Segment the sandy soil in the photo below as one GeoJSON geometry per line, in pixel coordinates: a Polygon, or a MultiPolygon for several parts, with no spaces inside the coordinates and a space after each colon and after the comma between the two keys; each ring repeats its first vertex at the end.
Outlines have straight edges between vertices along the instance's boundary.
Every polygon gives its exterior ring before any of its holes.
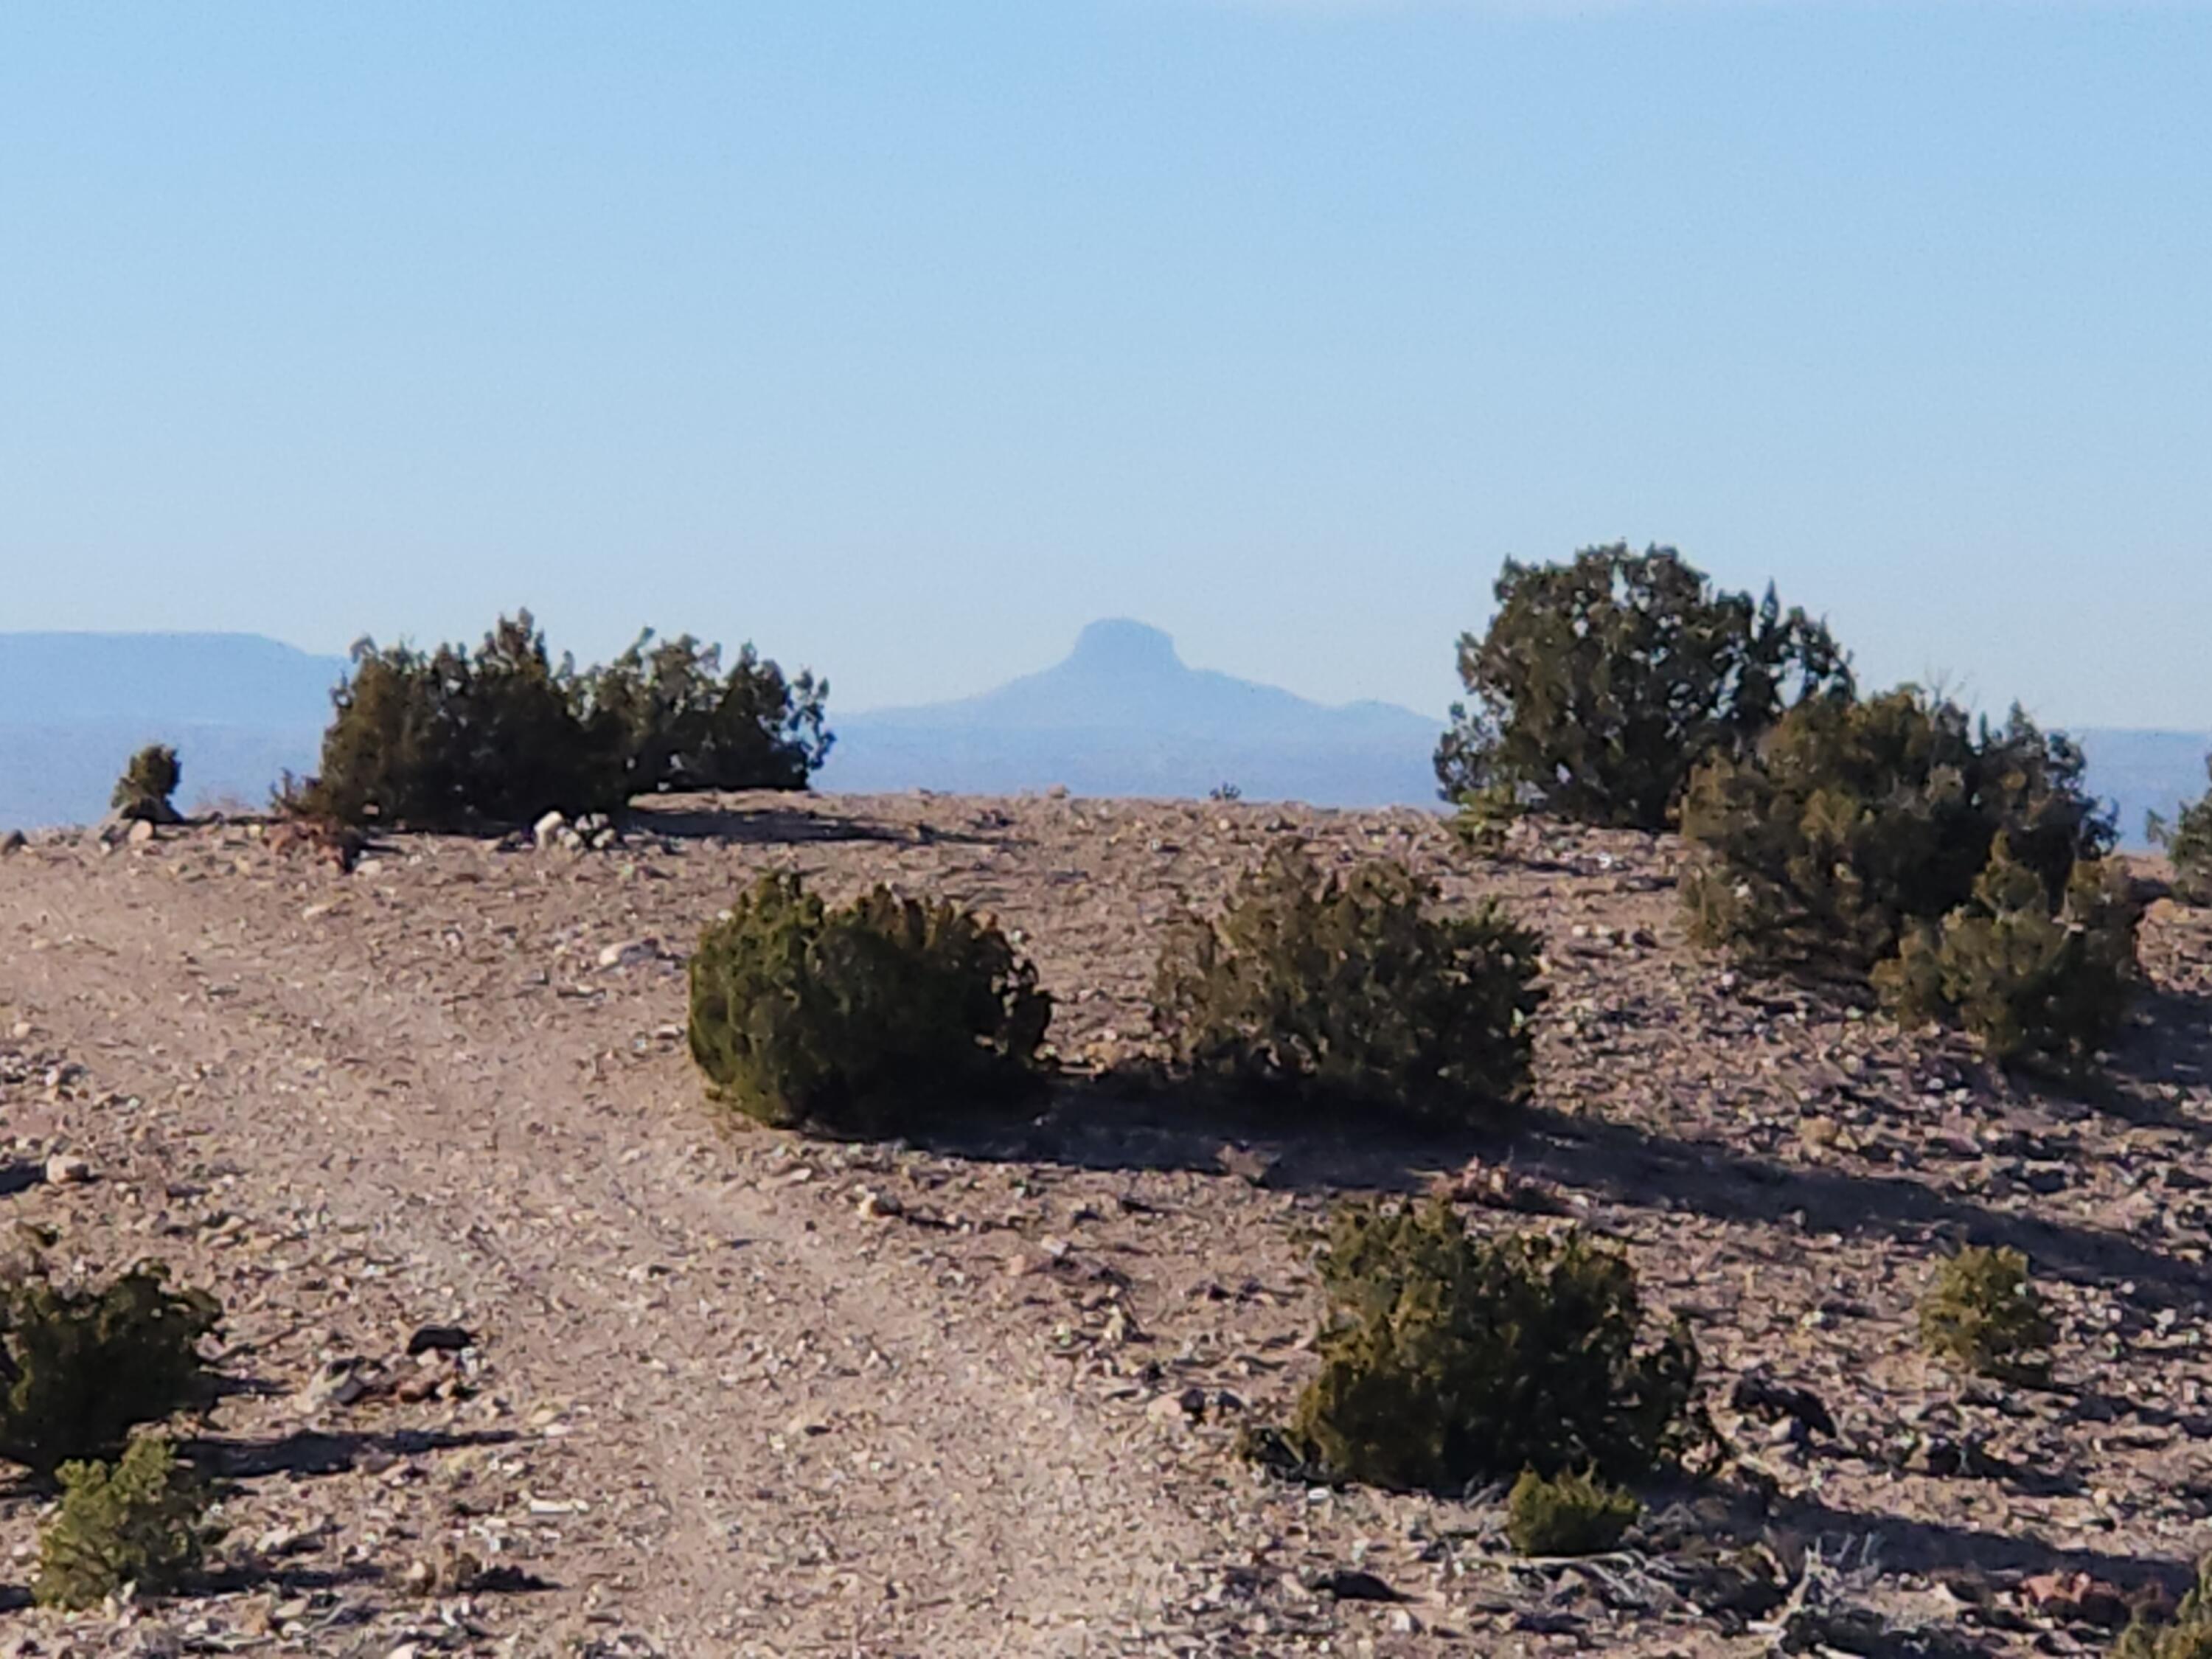
{"type": "MultiPolygon", "coordinates": [[[[0,1653],[904,1655],[1764,1654],[1829,1607],[1878,1653],[2089,1651],[2106,1638],[2044,1575],[2078,1572],[2123,1593],[2175,1583],[2212,1535],[2212,1372],[2204,1352],[2212,925],[2159,905],[2146,939],[2159,989],[2094,1097],[2038,1091],[1986,1072],[1966,1048],[1734,974],[1681,940],[1668,842],[1528,828],[1496,859],[1470,858],[1425,813],[1325,814],[1296,807],[908,797],[684,802],[607,854],[516,851],[456,837],[395,842],[348,873],[268,847],[254,825],[204,825],[108,851],[88,836],[46,836],[0,860],[0,1188],[18,1249],[98,1270],[153,1254],[223,1298],[225,1398],[187,1432],[199,1460],[233,1480],[218,1577],[188,1601],[66,1618],[20,1607],[0,1616],[0,1653]],[[1591,1565],[1517,1562],[1502,1541],[1496,1492],[1456,1500],[1304,1488],[1251,1470],[1228,1450],[1239,1424],[1287,1409],[1321,1313],[1304,1236],[1342,1190],[1417,1191],[1479,1157],[1543,1218],[1499,1206],[1488,1180],[1466,1184],[1476,1225],[1588,1225],[1635,1256],[1655,1315],[1692,1320],[1733,1462],[1710,1490],[1656,1493],[1638,1547],[1591,1565]],[[1100,1085],[1090,1075],[1142,1051],[1155,930],[1178,905],[1206,902],[1285,834],[1336,859],[1389,853],[1437,874],[1453,904],[1498,893],[1548,939],[1538,1106],[1511,1140],[1462,1144],[1270,1135],[1100,1085]],[[684,951],[749,874],[800,869],[834,895],[879,878],[994,909],[1040,965],[1070,1079],[1039,1120],[955,1144],[836,1146],[726,1126],[703,1101],[682,1044],[684,951]],[[1917,1352],[1912,1311],[1937,1253],[1964,1240],[2025,1248],[2064,1332],[2051,1389],[1961,1382],[1917,1352]],[[1832,1439],[1731,1411],[1732,1383],[1756,1366],[1817,1392],[1838,1421],[1832,1439]],[[410,1336],[427,1324],[464,1327],[465,1349],[409,1357],[410,1336]],[[82,1158],[89,1180],[47,1180],[55,1154],[82,1158]]],[[[1,1577],[27,1583],[40,1498],[0,1499],[1,1577]]]]}

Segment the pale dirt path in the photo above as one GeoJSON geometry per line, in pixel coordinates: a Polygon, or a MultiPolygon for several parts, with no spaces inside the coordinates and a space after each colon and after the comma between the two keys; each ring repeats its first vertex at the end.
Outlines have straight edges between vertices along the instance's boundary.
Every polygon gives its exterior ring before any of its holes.
{"type": "Polygon", "coordinates": [[[417,1264],[473,1317],[517,1393],[573,1402],[588,1427],[568,1451],[592,1510],[553,1574],[564,1588],[521,1615],[553,1631],[590,1598],[679,1653],[1082,1654],[1136,1650],[1182,1565],[1204,1553],[1196,1522],[1118,1469],[1115,1439],[1017,1335],[865,1262],[796,1206],[741,1177],[664,1030],[682,1017],[681,979],[663,967],[588,977],[604,1000],[538,984],[527,938],[485,972],[455,959],[488,926],[471,885],[416,883],[382,905],[336,885],[342,906],[383,911],[368,930],[332,931],[301,906],[298,878],[173,880],[76,856],[14,865],[0,894],[9,993],[64,1048],[94,1057],[109,1086],[155,1095],[197,1078],[181,1121],[222,1148],[255,1184],[368,1225],[378,1249],[417,1264]]]}

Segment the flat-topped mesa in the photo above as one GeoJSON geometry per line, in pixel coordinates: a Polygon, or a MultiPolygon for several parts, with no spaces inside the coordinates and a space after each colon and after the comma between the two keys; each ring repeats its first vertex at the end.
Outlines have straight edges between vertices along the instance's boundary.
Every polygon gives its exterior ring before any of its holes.
{"type": "Polygon", "coordinates": [[[1188,672],[1178,654],[1172,637],[1163,630],[1127,617],[1096,621],[1085,628],[1064,667],[1102,677],[1145,677],[1179,674],[1188,672]]]}

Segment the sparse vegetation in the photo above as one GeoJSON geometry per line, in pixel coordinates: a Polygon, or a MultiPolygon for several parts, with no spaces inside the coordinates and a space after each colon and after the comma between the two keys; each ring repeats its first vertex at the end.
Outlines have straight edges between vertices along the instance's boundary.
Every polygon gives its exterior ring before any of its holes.
{"type": "Polygon", "coordinates": [[[319,772],[300,788],[292,805],[303,815],[345,823],[422,830],[469,830],[526,823],[550,809],[575,813],[619,809],[624,798],[619,744],[609,721],[589,719],[573,664],[552,660],[531,616],[526,611],[499,623],[471,653],[448,644],[425,653],[404,645],[381,650],[368,640],[355,647],[353,673],[334,695],[337,714],[324,738],[319,772]]]}
{"type": "Polygon", "coordinates": [[[1300,1396],[1287,1439],[1300,1458],[1335,1479],[1400,1489],[1455,1489],[1474,1480],[1533,1470],[1541,1477],[1581,1469],[1608,1480],[1632,1480],[1689,1449],[1703,1419],[1693,1405],[1698,1361],[1694,1343],[1680,1326],[1644,1352],[1637,1351],[1643,1316],[1633,1267],[1576,1233],[1557,1242],[1536,1233],[1489,1241],[1472,1239],[1449,1205],[1434,1201],[1396,1211],[1351,1203],[1334,1212],[1322,1271],[1334,1319],[1321,1343],[1322,1370],[1300,1396]]]}
{"type": "Polygon", "coordinates": [[[324,738],[318,775],[286,790],[279,805],[300,817],[349,825],[459,830],[527,824],[550,810],[573,816],[619,811],[633,794],[671,788],[801,787],[830,745],[823,724],[825,687],[805,674],[791,681],[747,647],[725,674],[718,650],[685,636],[654,646],[648,634],[614,664],[580,674],[568,659],[554,659],[528,611],[501,621],[472,653],[448,644],[428,652],[359,643],[350,678],[335,693],[336,715],[324,738]]]}
{"type": "MultiPolygon", "coordinates": [[[[2149,839],[2166,852],[2173,867],[2174,896],[2191,905],[2212,904],[2212,791],[2184,806],[2171,823],[2156,813],[2150,814],[2147,827],[2149,839]]],[[[2208,758],[2208,773],[2212,773],[2212,758],[2208,758]]]]}
{"type": "Polygon", "coordinates": [[[2008,836],[2000,835],[1969,904],[1952,912],[1939,924],[1918,922],[1904,936],[1898,957],[1876,968],[1875,978],[1887,1001],[1907,1021],[1940,1020],[1960,1025],[1980,1039],[1991,1056],[2002,1063],[2042,1062],[2079,1073],[2119,1030],[2141,980],[2136,940],[2142,910],[2127,873],[2109,860],[2083,860],[2071,871],[2063,902],[2054,913],[2040,876],[2013,855],[2008,836]]]}
{"type": "Polygon", "coordinates": [[[1585,1472],[1567,1471],[1549,1478],[1525,1469],[1508,1494],[1507,1538],[1522,1554],[1535,1557],[1571,1557],[1599,1553],[1613,1549],[1642,1511],[1636,1497],[1585,1472]]]}
{"type": "Polygon", "coordinates": [[[1822,624],[1796,608],[1784,613],[1771,587],[1764,599],[1720,591],[1672,549],[1656,546],[1639,555],[1623,544],[1586,549],[1566,564],[1526,565],[1509,560],[1494,589],[1499,607],[1485,635],[1462,636],[1458,670],[1471,702],[1452,707],[1452,725],[1436,753],[1436,769],[1446,799],[1460,801],[1493,792],[1547,813],[1591,824],[1658,830],[1669,824],[1694,767],[1711,757],[1741,757],[1790,706],[1848,697],[1852,684],[1845,657],[1822,624]]]}
{"type": "Polygon", "coordinates": [[[66,1462],[110,1456],[120,1449],[133,1426],[160,1420],[204,1397],[208,1376],[198,1344],[218,1322],[221,1309],[205,1292],[172,1291],[159,1264],[141,1264],[98,1288],[58,1284],[41,1271],[27,1274],[8,1285],[0,1299],[0,1456],[47,1475],[66,1462]]]}
{"type": "Polygon", "coordinates": [[[762,1121],[856,1133],[897,1133],[934,1115],[1004,1101],[1032,1087],[1052,1003],[997,926],[948,903],[903,898],[880,886],[842,908],[830,908],[792,876],[766,876],[703,934],[690,965],[690,1048],[716,1097],[762,1121]]]}
{"type": "Polygon", "coordinates": [[[2048,1370],[2044,1352],[2054,1340],[2055,1329],[2030,1281],[2027,1258],[2016,1249],[1969,1246],[1942,1262],[1919,1308],[1919,1328],[1923,1346],[1930,1352],[1972,1372],[2001,1378],[2033,1380],[2048,1370]]]}
{"type": "Polygon", "coordinates": [[[180,816],[173,805],[173,796],[181,781],[181,766],[175,749],[155,744],[141,749],[131,757],[111,794],[111,810],[120,818],[167,824],[180,823],[180,816]]]}
{"type": "Polygon", "coordinates": [[[71,1461],[58,1471],[64,1495],[58,1510],[41,1529],[34,1597],[42,1605],[73,1610],[91,1607],[129,1585],[143,1594],[164,1595],[179,1589],[199,1568],[214,1534],[204,1523],[210,1493],[195,1470],[178,1461],[168,1442],[155,1436],[135,1439],[115,1462],[71,1461]]]}
{"type": "Polygon", "coordinates": [[[1451,826],[1454,835],[1468,851],[1485,856],[1494,856],[1504,849],[1511,826],[1522,814],[1521,802],[1510,784],[1494,782],[1468,791],[1458,797],[1451,826]]]}
{"type": "Polygon", "coordinates": [[[2002,728],[1976,723],[1959,707],[1905,687],[1863,702],[1816,699],[1793,708],[1753,754],[1712,758],[1695,777],[1683,807],[1682,830],[1702,860],[1682,883],[1694,935],[1761,968],[1862,976],[1893,954],[1915,923],[1936,922],[1970,902],[1999,836],[2006,836],[2011,860],[2034,875],[2051,910],[2063,902],[2075,863],[2100,857],[2111,846],[2111,826],[2081,788],[2082,755],[2063,735],[2042,733],[2017,709],[2002,728]]]}
{"type": "Polygon", "coordinates": [[[1532,1017],[1540,1005],[1536,937],[1489,905],[1468,917],[1440,915],[1434,889],[1396,863],[1379,860],[1325,876],[1302,850],[1279,847],[1241,883],[1218,921],[1186,915],[1170,927],[1152,992],[1156,1022],[1177,1064],[1190,1073],[1316,1103],[1352,1103],[1439,1123],[1492,1117],[1523,1097],[1528,1083],[1532,1017]]]}
{"type": "Polygon", "coordinates": [[[2196,1583],[2185,1593],[2170,1620],[2162,1620],[2147,1609],[2137,1611],[2112,1650],[2112,1659],[2212,1659],[2212,1555],[2199,1562],[2196,1583]]]}

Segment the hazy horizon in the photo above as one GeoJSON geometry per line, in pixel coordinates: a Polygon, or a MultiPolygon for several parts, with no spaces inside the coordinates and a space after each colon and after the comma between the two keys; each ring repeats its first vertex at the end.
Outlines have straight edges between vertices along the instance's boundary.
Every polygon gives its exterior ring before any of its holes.
{"type": "MultiPolygon", "coordinates": [[[[839,738],[814,784],[827,793],[1014,793],[1057,786],[1086,795],[1190,798],[1232,783],[1250,798],[1341,806],[1438,805],[1431,762],[1442,715],[1378,702],[1323,704],[1270,682],[1240,678],[1185,659],[1170,635],[1129,617],[1094,620],[1049,665],[945,702],[864,709],[831,702],[829,724],[839,738]]],[[[281,771],[311,773],[328,709],[327,686],[346,666],[337,656],[306,654],[258,635],[0,634],[0,830],[89,821],[100,812],[121,758],[147,741],[171,742],[184,753],[186,804],[259,804],[281,771]]],[[[2088,760],[2088,789],[2112,803],[2124,842],[2141,846],[2146,811],[2171,815],[2201,793],[2212,731],[2076,727],[2088,760]]]]}
{"type": "Polygon", "coordinates": [[[848,709],[934,702],[1040,668],[1090,618],[1127,611],[1172,631],[1189,659],[1332,703],[1372,698],[1437,713],[1454,696],[1453,639],[1485,621],[1498,565],[1614,539],[1673,543],[1727,586],[1763,586],[1829,618],[1870,683],[1934,678],[2058,725],[2212,727],[2193,623],[2212,610],[2212,338],[2202,307],[2212,242],[2212,10],[2149,5],[1311,4],[1125,0],[893,9],[839,0],[612,14],[586,9],[16,8],[0,21],[0,629],[237,629],[336,653],[357,636],[471,637],[520,600],[580,657],[608,655],[644,623],[735,641],[829,673],[848,709]]]}

